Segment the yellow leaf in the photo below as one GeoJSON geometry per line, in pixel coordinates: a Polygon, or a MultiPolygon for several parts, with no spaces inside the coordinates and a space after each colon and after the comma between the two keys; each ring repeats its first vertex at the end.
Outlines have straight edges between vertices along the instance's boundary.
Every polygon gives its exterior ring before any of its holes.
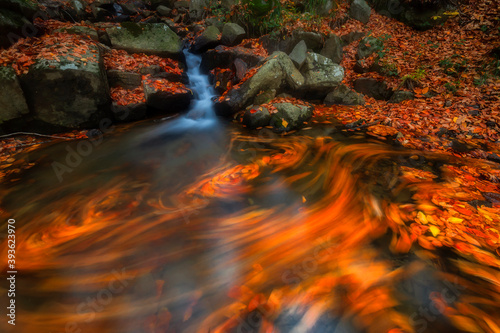
{"type": "Polygon", "coordinates": [[[429,230],[430,230],[433,236],[436,237],[440,232],[439,228],[438,228],[434,226],[430,226],[429,230]]]}
{"type": "Polygon", "coordinates": [[[303,195],[302,197],[302,202],[305,203],[306,201],[306,199],[303,195]]]}
{"type": "Polygon", "coordinates": [[[454,121],[456,123],[458,119],[458,117],[454,117],[453,119],[453,123],[454,121]]]}
{"type": "Polygon", "coordinates": [[[448,217],[448,222],[453,223],[459,223],[463,222],[463,219],[455,217],[450,217],[449,219],[448,217]]]}
{"type": "Polygon", "coordinates": [[[423,224],[428,224],[428,222],[427,218],[424,213],[423,214],[420,210],[417,215],[417,219],[423,224]]]}
{"type": "Polygon", "coordinates": [[[473,319],[463,316],[454,315],[450,315],[449,318],[455,326],[456,327],[463,331],[470,332],[480,332],[482,331],[480,327],[478,325],[473,319]]]}
{"type": "Polygon", "coordinates": [[[447,11],[443,13],[444,15],[451,16],[455,16],[459,15],[459,12],[457,11],[447,11]]]}
{"type": "Polygon", "coordinates": [[[288,122],[284,119],[282,117],[282,126],[286,128],[288,126],[288,122]]]}

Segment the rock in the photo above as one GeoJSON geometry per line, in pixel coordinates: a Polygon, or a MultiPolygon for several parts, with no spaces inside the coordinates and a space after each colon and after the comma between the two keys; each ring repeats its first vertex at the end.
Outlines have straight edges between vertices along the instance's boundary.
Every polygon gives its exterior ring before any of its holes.
{"type": "Polygon", "coordinates": [[[138,24],[130,22],[124,22],[118,27],[107,28],[106,31],[110,39],[112,47],[118,49],[122,49],[128,52],[135,53],[141,53],[152,54],[176,58],[180,58],[182,53],[182,43],[180,39],[167,25],[162,23],[146,24],[138,24]]]}
{"type": "Polygon", "coordinates": [[[273,89],[277,90],[286,87],[293,90],[299,89],[304,84],[304,78],[301,74],[295,67],[289,57],[284,52],[275,52],[265,60],[266,61],[258,71],[238,88],[234,88],[228,92],[225,101],[216,105],[216,112],[220,115],[230,115],[240,110],[255,98],[259,92],[273,89]]]}
{"type": "Polygon", "coordinates": [[[304,122],[308,121],[312,117],[313,111],[312,106],[296,105],[289,103],[276,103],[272,105],[277,108],[278,111],[272,115],[271,119],[270,124],[277,132],[287,132],[293,130],[298,129],[304,126],[304,122]]]}
{"type": "Polygon", "coordinates": [[[349,15],[350,17],[359,21],[365,24],[368,23],[370,17],[371,11],[371,7],[367,4],[365,0],[354,0],[351,4],[349,11],[349,15]]]}
{"type": "Polygon", "coordinates": [[[203,16],[205,9],[203,9],[208,7],[208,5],[207,0],[192,0],[190,1],[189,10],[189,15],[191,19],[196,20],[200,20],[203,16]]]}
{"type": "Polygon", "coordinates": [[[341,39],[337,36],[333,34],[325,41],[324,46],[320,53],[322,55],[330,59],[335,63],[339,65],[342,60],[343,56],[343,44],[341,39]]]}
{"type": "Polygon", "coordinates": [[[101,54],[98,47],[89,43],[85,54],[81,49],[80,59],[74,61],[72,50],[61,49],[58,59],[51,60],[39,59],[31,66],[28,73],[20,77],[22,87],[26,97],[27,103],[35,118],[53,126],[68,128],[95,127],[99,125],[100,120],[110,117],[110,105],[109,90],[101,54]]]}
{"type": "Polygon", "coordinates": [[[112,104],[112,112],[115,120],[120,121],[127,122],[140,120],[146,118],[147,112],[147,107],[146,103],[136,103],[125,105],[118,105],[115,101],[112,104]]]}
{"type": "Polygon", "coordinates": [[[343,105],[364,105],[365,103],[363,96],[353,91],[346,86],[342,84],[340,85],[334,90],[327,95],[324,101],[324,105],[336,105],[334,104],[343,105]]]}
{"type": "Polygon", "coordinates": [[[230,47],[219,45],[215,49],[205,52],[202,56],[202,61],[200,67],[201,71],[208,72],[215,68],[229,68],[237,58],[238,58],[246,62],[249,68],[256,66],[260,61],[264,60],[264,58],[260,56],[254,54],[252,49],[245,48],[240,46],[230,47]]]}
{"type": "Polygon", "coordinates": [[[136,88],[140,86],[142,82],[142,78],[141,74],[137,73],[111,69],[107,71],[108,84],[112,87],[118,86],[122,87],[126,89],[132,89],[136,88]]]}
{"type": "Polygon", "coordinates": [[[71,26],[73,27],[66,28],[62,28],[54,30],[54,32],[59,32],[77,35],[82,36],[87,36],[90,38],[95,41],[99,41],[99,37],[96,29],[91,28],[86,26],[71,26]]]}
{"type": "Polygon", "coordinates": [[[345,46],[349,45],[349,44],[362,38],[365,36],[365,33],[357,31],[354,31],[340,37],[344,45],[345,46]]]}
{"type": "Polygon", "coordinates": [[[217,27],[220,30],[222,30],[225,23],[224,22],[222,18],[218,17],[212,17],[210,18],[206,18],[205,21],[208,25],[217,27]]]}
{"type": "Polygon", "coordinates": [[[260,127],[268,126],[271,120],[271,115],[267,108],[258,106],[251,106],[246,109],[242,119],[244,124],[248,127],[254,129],[260,127]]]}
{"type": "Polygon", "coordinates": [[[220,32],[218,28],[214,26],[208,26],[201,35],[195,38],[193,43],[190,48],[191,52],[196,53],[201,53],[206,51],[217,46],[220,42],[219,37],[220,32]]]}
{"type": "Polygon", "coordinates": [[[174,8],[177,9],[189,9],[190,3],[190,1],[184,0],[174,1],[174,8]]]}
{"type": "Polygon", "coordinates": [[[235,80],[235,76],[233,72],[229,70],[225,69],[226,70],[215,70],[215,73],[213,79],[214,85],[216,92],[220,94],[224,93],[227,89],[229,83],[233,83],[235,80]]]}
{"type": "Polygon", "coordinates": [[[69,3],[70,8],[68,8],[68,10],[73,12],[72,15],[74,19],[81,20],[85,19],[88,15],[88,14],[85,10],[87,6],[87,3],[86,3],[81,0],[70,0],[69,3]]]}
{"type": "Polygon", "coordinates": [[[178,113],[187,110],[193,96],[192,92],[183,85],[178,83],[174,83],[162,78],[151,78],[153,79],[143,81],[143,85],[147,106],[153,109],[154,111],[162,113],[178,113]],[[158,89],[157,84],[168,87],[168,89],[158,89]],[[177,87],[177,89],[172,89],[173,87],[177,87]]]}
{"type": "Polygon", "coordinates": [[[226,23],[223,28],[222,31],[221,40],[222,44],[226,45],[227,46],[231,46],[238,45],[244,38],[246,34],[245,30],[240,26],[238,24],[232,23],[226,23]]]}
{"type": "Polygon", "coordinates": [[[298,70],[301,68],[306,59],[307,51],[307,46],[304,40],[300,40],[302,41],[298,42],[289,55],[290,58],[298,70]]]}
{"type": "Polygon", "coordinates": [[[159,15],[164,16],[169,16],[172,10],[170,8],[163,5],[159,5],[156,9],[159,15]]]}
{"type": "Polygon", "coordinates": [[[301,30],[294,30],[291,36],[286,34],[282,34],[278,36],[274,36],[266,35],[259,38],[259,40],[267,51],[270,54],[277,51],[282,51],[289,54],[298,43],[303,40],[306,44],[307,48],[315,52],[320,52],[323,46],[323,35],[313,32],[308,32],[301,30]]]}
{"type": "Polygon", "coordinates": [[[333,1],[331,0],[327,0],[325,1],[320,1],[316,6],[316,14],[320,16],[327,16],[330,12],[330,11],[333,7],[333,1]]]}
{"type": "Polygon", "coordinates": [[[32,27],[29,29],[34,29],[34,28],[30,21],[21,13],[16,12],[8,9],[0,8],[0,47],[8,47],[24,36],[23,32],[23,28],[28,27],[32,27]]]}
{"type": "Polygon", "coordinates": [[[238,58],[233,62],[234,70],[235,74],[238,81],[241,81],[244,77],[247,72],[248,68],[248,65],[242,60],[238,58]]]}
{"type": "Polygon", "coordinates": [[[406,91],[401,91],[401,90],[393,93],[393,94],[389,100],[388,102],[391,103],[400,103],[403,101],[408,100],[412,100],[414,99],[414,95],[412,92],[406,91]]]}
{"type": "Polygon", "coordinates": [[[318,98],[323,99],[327,94],[331,90],[339,85],[343,79],[344,75],[344,69],[330,59],[315,53],[308,52],[305,64],[301,73],[304,75],[305,82],[301,89],[302,92],[306,93],[307,97],[311,99],[318,98]]]}
{"type": "Polygon", "coordinates": [[[359,44],[358,47],[356,58],[358,59],[362,59],[369,56],[378,50],[381,50],[383,47],[383,41],[379,39],[374,37],[369,36],[362,39],[359,44]]]}
{"type": "Polygon", "coordinates": [[[24,115],[30,113],[18,78],[13,68],[4,66],[0,68],[0,85],[3,89],[0,89],[0,105],[3,105],[0,109],[0,124],[9,120],[22,117],[24,115]]]}
{"type": "Polygon", "coordinates": [[[274,99],[276,96],[276,90],[274,89],[270,89],[272,90],[263,91],[258,94],[254,99],[253,103],[256,105],[259,105],[267,103],[274,99]]]}
{"type": "Polygon", "coordinates": [[[292,34],[292,40],[297,41],[304,40],[308,48],[309,49],[313,50],[315,52],[320,51],[323,46],[323,39],[322,35],[318,33],[300,30],[295,30],[292,34]]]}
{"type": "Polygon", "coordinates": [[[372,78],[360,78],[354,81],[354,89],[359,92],[370,97],[372,97],[378,100],[389,100],[393,93],[392,89],[388,88],[385,82],[376,80],[372,78]]]}
{"type": "Polygon", "coordinates": [[[26,0],[0,0],[0,7],[4,10],[8,10],[12,12],[17,13],[29,19],[32,19],[39,9],[38,5],[36,1],[26,0]]]}

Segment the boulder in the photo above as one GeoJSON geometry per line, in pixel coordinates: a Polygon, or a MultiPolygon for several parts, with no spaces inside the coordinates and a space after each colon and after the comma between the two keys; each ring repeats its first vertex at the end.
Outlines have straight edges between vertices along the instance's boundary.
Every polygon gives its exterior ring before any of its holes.
{"type": "Polygon", "coordinates": [[[349,15],[350,17],[361,22],[365,24],[368,23],[370,17],[371,11],[371,7],[367,4],[365,0],[355,0],[350,4],[349,15]]]}
{"type": "Polygon", "coordinates": [[[404,91],[400,90],[395,92],[394,92],[388,102],[391,103],[400,103],[406,100],[413,100],[415,95],[412,92],[408,91],[404,91]]]}
{"type": "Polygon", "coordinates": [[[238,58],[233,62],[234,71],[237,79],[239,81],[241,81],[243,79],[246,74],[248,70],[248,65],[242,60],[238,58]]]}
{"type": "Polygon", "coordinates": [[[330,59],[335,63],[339,65],[342,60],[343,56],[343,43],[341,39],[337,36],[333,34],[325,41],[324,46],[320,53],[322,55],[330,59]]]}
{"type": "Polygon", "coordinates": [[[246,34],[245,30],[240,26],[238,24],[232,23],[226,23],[223,28],[222,31],[221,40],[222,44],[226,45],[227,46],[231,46],[238,45],[244,38],[246,34]]]}
{"type": "Polygon", "coordinates": [[[344,45],[345,46],[349,45],[349,44],[362,38],[366,35],[365,34],[364,32],[354,31],[340,37],[344,45]]]}
{"type": "Polygon", "coordinates": [[[54,30],[54,32],[58,32],[72,34],[82,36],[87,36],[95,41],[99,41],[99,37],[96,29],[91,28],[86,26],[73,26],[71,27],[65,28],[61,28],[54,30]]]}
{"type": "Polygon", "coordinates": [[[146,103],[134,103],[126,105],[120,105],[113,101],[112,106],[112,113],[115,120],[120,121],[127,122],[140,120],[146,118],[147,112],[147,107],[146,103]]]}
{"type": "Polygon", "coordinates": [[[159,5],[156,9],[159,15],[164,16],[169,16],[172,10],[170,8],[163,5],[159,5]]]}
{"type": "Polygon", "coordinates": [[[38,5],[36,1],[28,0],[0,0],[0,8],[16,13],[20,14],[24,17],[29,18],[27,19],[32,19],[38,10],[39,9],[38,5]]]}
{"type": "Polygon", "coordinates": [[[219,45],[214,49],[206,52],[202,54],[202,60],[200,66],[201,70],[206,73],[215,68],[229,68],[237,58],[238,58],[246,62],[249,68],[256,66],[260,61],[264,60],[264,57],[255,54],[252,49],[246,48],[239,46],[234,47],[230,47],[219,45]]]}
{"type": "Polygon", "coordinates": [[[152,78],[143,81],[143,85],[147,106],[155,112],[164,114],[167,113],[171,114],[181,112],[187,110],[193,96],[192,92],[180,83],[174,83],[162,78],[152,78]]]}
{"type": "Polygon", "coordinates": [[[301,91],[305,93],[307,97],[312,99],[317,98],[324,98],[326,94],[340,84],[344,77],[344,69],[330,59],[316,53],[309,52],[307,55],[305,64],[301,73],[304,75],[305,82],[302,86],[301,91]]]}
{"type": "Polygon", "coordinates": [[[324,105],[364,105],[365,103],[363,96],[353,91],[346,86],[347,85],[340,85],[334,90],[327,95],[324,101],[324,105]]]}
{"type": "Polygon", "coordinates": [[[254,129],[260,127],[269,126],[271,119],[271,115],[267,108],[259,106],[251,106],[246,109],[242,119],[244,125],[250,128],[254,129]]]}
{"type": "Polygon", "coordinates": [[[178,36],[167,25],[162,23],[140,24],[129,22],[124,22],[118,27],[114,27],[106,29],[108,35],[113,48],[120,49],[133,53],[141,53],[152,54],[176,58],[180,58],[182,53],[182,42],[178,36]]]}
{"type": "Polygon", "coordinates": [[[267,103],[274,99],[276,96],[276,90],[274,89],[272,89],[270,90],[260,92],[254,99],[253,102],[254,105],[259,105],[267,103]]]}
{"type": "Polygon", "coordinates": [[[201,53],[207,51],[208,49],[216,47],[220,43],[219,38],[220,31],[217,27],[213,26],[208,26],[199,36],[195,38],[193,43],[190,48],[191,52],[196,53],[201,53]]]}
{"type": "Polygon", "coordinates": [[[26,97],[27,103],[35,118],[53,126],[69,128],[93,127],[98,126],[101,119],[109,117],[110,106],[109,89],[101,55],[98,47],[92,44],[87,44],[85,54],[81,46],[78,50],[79,58],[75,60],[71,47],[65,48],[63,53],[58,54],[57,59],[38,59],[30,68],[28,73],[20,77],[22,87],[26,97]]]}
{"type": "Polygon", "coordinates": [[[282,51],[289,54],[298,43],[303,40],[306,44],[307,48],[315,52],[320,52],[323,46],[323,36],[318,33],[300,30],[294,30],[291,35],[286,34],[282,34],[278,36],[265,35],[259,38],[259,40],[267,51],[270,54],[277,51],[282,51]]]}
{"type": "Polygon", "coordinates": [[[140,86],[142,82],[142,78],[141,74],[137,73],[111,69],[107,71],[107,76],[109,84],[112,87],[119,86],[126,89],[132,89],[136,88],[140,86]]]}
{"type": "Polygon", "coordinates": [[[362,59],[369,56],[378,50],[381,50],[383,47],[383,41],[377,38],[370,36],[369,36],[362,39],[359,44],[356,56],[357,59],[362,59]]]}
{"type": "Polygon", "coordinates": [[[381,81],[371,78],[360,78],[355,80],[353,85],[355,90],[367,96],[372,97],[378,100],[389,100],[393,93],[392,89],[388,88],[385,82],[381,81]]]}
{"type": "Polygon", "coordinates": [[[0,109],[0,124],[9,120],[22,117],[24,115],[30,113],[19,81],[12,67],[2,66],[4,67],[0,67],[0,85],[2,88],[0,91],[0,105],[3,105],[0,109]]]}
{"type": "Polygon", "coordinates": [[[23,31],[23,27],[30,27],[33,29],[31,22],[22,14],[11,10],[5,9],[0,7],[0,47],[8,47],[24,36],[23,31]]]}
{"type": "Polygon", "coordinates": [[[251,102],[259,92],[273,89],[277,90],[285,87],[292,90],[298,90],[304,83],[304,78],[301,74],[295,67],[289,57],[284,52],[276,52],[267,58],[265,62],[254,75],[244,82],[240,87],[231,89],[222,103],[216,104],[216,112],[221,115],[225,115],[232,114],[240,110],[251,102]]]}
{"type": "Polygon", "coordinates": [[[272,105],[278,110],[278,111],[272,115],[270,123],[274,130],[278,132],[287,132],[293,130],[298,129],[304,126],[304,122],[308,121],[312,117],[313,113],[313,107],[309,106],[301,105],[296,105],[289,103],[276,103],[272,105]]]}
{"type": "Polygon", "coordinates": [[[304,40],[300,40],[302,41],[298,42],[289,55],[290,58],[298,70],[299,69],[301,68],[306,59],[307,51],[307,46],[304,40]]]}
{"type": "Polygon", "coordinates": [[[190,1],[189,10],[189,15],[191,19],[196,20],[200,20],[203,16],[203,14],[205,10],[208,6],[208,1],[206,0],[192,0],[190,1]]]}

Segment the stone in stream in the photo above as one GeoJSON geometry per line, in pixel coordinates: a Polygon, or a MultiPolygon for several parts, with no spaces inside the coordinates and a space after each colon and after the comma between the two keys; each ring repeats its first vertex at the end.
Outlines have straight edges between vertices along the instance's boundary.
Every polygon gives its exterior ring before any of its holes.
{"type": "Polygon", "coordinates": [[[355,92],[350,89],[345,85],[341,84],[334,90],[327,95],[324,101],[324,105],[364,105],[365,103],[363,96],[355,92]]]}
{"type": "Polygon", "coordinates": [[[244,38],[246,34],[245,30],[242,27],[235,23],[226,23],[223,28],[222,31],[221,40],[222,44],[226,45],[227,46],[231,46],[238,45],[244,38]]]}
{"type": "Polygon", "coordinates": [[[341,39],[337,36],[333,34],[325,41],[325,42],[324,46],[320,53],[322,55],[326,57],[331,59],[334,63],[338,64],[342,61],[343,55],[343,43],[341,39]]]}
{"type": "Polygon", "coordinates": [[[355,90],[367,96],[372,97],[378,100],[389,100],[393,93],[392,89],[388,88],[384,81],[379,81],[375,79],[371,78],[360,78],[355,80],[353,86],[355,90]]]}
{"type": "Polygon", "coordinates": [[[182,84],[168,81],[168,80],[160,78],[151,78],[143,81],[143,85],[147,106],[155,112],[166,113],[178,113],[187,110],[193,97],[193,93],[182,84]]]}
{"type": "Polygon", "coordinates": [[[176,58],[182,58],[182,42],[177,34],[170,29],[167,25],[162,23],[140,24],[129,22],[124,22],[119,26],[105,29],[110,39],[111,46],[116,49],[121,49],[131,53],[143,53],[176,58]]]}
{"type": "Polygon", "coordinates": [[[30,68],[28,73],[20,77],[22,87],[29,107],[36,119],[57,127],[69,128],[92,127],[98,126],[102,119],[110,117],[110,103],[109,90],[101,54],[98,47],[89,43],[85,48],[79,47],[78,56],[76,60],[72,49],[59,53],[56,59],[38,59],[30,68]]]}
{"type": "Polygon", "coordinates": [[[304,78],[301,73],[297,70],[288,56],[282,52],[276,52],[267,58],[265,62],[254,75],[244,82],[240,87],[231,89],[223,101],[216,104],[216,112],[220,115],[230,115],[240,110],[251,102],[259,92],[273,89],[277,90],[281,88],[287,87],[292,90],[298,90],[304,83],[304,78]]]}
{"type": "Polygon", "coordinates": [[[254,105],[246,109],[242,119],[243,123],[249,128],[253,129],[261,127],[269,126],[271,119],[271,115],[267,108],[259,106],[254,105]]]}
{"type": "Polygon", "coordinates": [[[141,74],[132,72],[111,69],[107,71],[107,76],[109,84],[112,87],[118,86],[122,87],[126,89],[131,89],[136,88],[140,86],[142,82],[142,78],[141,74]]]}
{"type": "Polygon", "coordinates": [[[0,68],[0,90],[0,105],[3,105],[0,109],[0,124],[13,119],[20,118],[24,115],[28,114],[29,110],[18,78],[13,68],[11,67],[4,66],[0,68]]]}
{"type": "Polygon", "coordinates": [[[190,51],[194,53],[200,53],[204,52],[209,49],[216,47],[220,43],[219,36],[220,32],[218,28],[214,26],[208,26],[199,36],[194,39],[193,43],[190,48],[190,51]]]}
{"type": "Polygon", "coordinates": [[[147,107],[146,103],[134,103],[126,105],[120,105],[114,101],[112,104],[112,111],[115,121],[127,122],[140,120],[146,118],[147,112],[147,107]]]}
{"type": "Polygon", "coordinates": [[[274,130],[278,132],[287,132],[293,130],[298,129],[304,126],[304,122],[308,121],[312,117],[313,111],[313,107],[310,106],[300,105],[299,104],[295,105],[291,103],[276,103],[272,105],[277,108],[277,112],[272,115],[270,123],[274,130]]]}
{"type": "Polygon", "coordinates": [[[323,99],[331,91],[341,83],[344,77],[344,68],[334,63],[331,59],[315,53],[309,52],[307,55],[305,64],[301,72],[303,74],[305,81],[300,90],[307,98],[312,99],[318,98],[323,99]]]}
{"type": "Polygon", "coordinates": [[[368,23],[370,17],[371,11],[371,7],[367,4],[365,0],[355,0],[350,4],[349,15],[350,17],[361,22],[365,24],[368,23]]]}

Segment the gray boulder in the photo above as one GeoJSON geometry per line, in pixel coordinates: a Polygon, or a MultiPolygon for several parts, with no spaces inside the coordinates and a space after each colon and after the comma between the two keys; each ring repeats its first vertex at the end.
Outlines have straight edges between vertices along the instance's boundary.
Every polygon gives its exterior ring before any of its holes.
{"type": "Polygon", "coordinates": [[[244,38],[246,34],[245,30],[240,26],[238,24],[232,23],[226,23],[223,28],[222,31],[221,40],[222,44],[226,45],[227,46],[231,46],[238,45],[244,38]]]}
{"type": "Polygon", "coordinates": [[[238,88],[235,88],[229,91],[223,103],[216,105],[216,110],[218,114],[223,115],[233,114],[251,102],[259,92],[273,89],[277,90],[286,87],[293,90],[299,89],[304,83],[304,78],[301,74],[295,67],[289,57],[284,52],[275,52],[265,60],[266,61],[258,71],[238,88]]]}
{"type": "Polygon", "coordinates": [[[249,68],[253,67],[263,60],[264,60],[264,57],[255,55],[251,49],[245,48],[240,46],[230,47],[220,45],[213,49],[206,52],[202,54],[202,60],[200,65],[200,69],[205,72],[209,72],[211,70],[215,68],[230,68],[236,59],[240,59],[247,63],[249,68]]]}
{"type": "Polygon", "coordinates": [[[326,57],[331,59],[334,63],[338,64],[342,61],[343,55],[343,43],[341,39],[337,36],[332,34],[329,38],[325,41],[323,49],[321,50],[320,54],[326,57]]]}
{"type": "Polygon", "coordinates": [[[254,105],[259,105],[267,103],[274,99],[276,96],[276,90],[274,89],[272,89],[270,90],[260,92],[254,99],[253,102],[254,105]]]}
{"type": "Polygon", "coordinates": [[[369,36],[362,39],[359,44],[356,56],[357,59],[362,59],[369,56],[378,50],[381,50],[383,47],[383,41],[377,38],[370,36],[369,36]]]}
{"type": "Polygon", "coordinates": [[[204,12],[204,8],[208,7],[208,1],[206,0],[192,0],[190,1],[189,10],[189,15],[191,19],[198,20],[202,18],[204,12]]]}
{"type": "Polygon", "coordinates": [[[307,53],[307,46],[304,40],[301,40],[300,42],[296,44],[289,56],[292,61],[297,68],[300,69],[304,63],[306,59],[307,53]]]}
{"type": "Polygon", "coordinates": [[[110,39],[112,47],[118,49],[122,49],[132,53],[143,53],[178,58],[182,55],[182,42],[175,32],[172,31],[167,25],[162,23],[142,24],[138,24],[130,22],[124,22],[118,27],[107,28],[106,31],[110,39]]]}
{"type": "Polygon", "coordinates": [[[350,17],[359,21],[365,24],[368,23],[371,12],[371,7],[367,4],[365,0],[354,0],[351,4],[349,11],[349,15],[350,17]]]}
{"type": "Polygon", "coordinates": [[[209,26],[197,37],[196,37],[193,43],[190,48],[191,52],[198,53],[204,52],[209,49],[216,47],[220,43],[219,38],[220,31],[217,27],[213,26],[209,26]]]}
{"type": "Polygon", "coordinates": [[[0,105],[3,105],[0,109],[0,124],[9,120],[22,117],[24,115],[29,113],[29,110],[17,76],[16,77],[15,71],[10,67],[4,66],[0,68],[0,85],[3,89],[0,89],[0,105]]]}
{"type": "Polygon", "coordinates": [[[58,32],[72,34],[82,36],[87,36],[95,41],[99,41],[99,37],[97,32],[98,31],[94,29],[86,26],[72,26],[74,27],[65,28],[61,28],[54,30],[54,32],[58,32]]]}
{"type": "Polygon", "coordinates": [[[324,105],[364,105],[365,103],[363,96],[353,91],[346,86],[347,85],[340,85],[334,90],[327,95],[324,101],[324,105]]]}
{"type": "Polygon", "coordinates": [[[367,96],[372,97],[378,100],[389,100],[393,93],[392,89],[388,88],[385,82],[381,81],[371,78],[360,78],[355,80],[353,85],[355,90],[367,96]]]}
{"type": "Polygon", "coordinates": [[[156,112],[164,114],[165,113],[169,114],[180,112],[187,110],[193,97],[192,92],[184,86],[181,87],[184,89],[158,89],[156,85],[156,81],[162,85],[168,86],[172,84],[168,80],[161,78],[152,78],[151,80],[143,81],[143,85],[147,106],[156,112]]]}
{"type": "Polygon", "coordinates": [[[307,55],[305,64],[302,71],[305,81],[304,85],[302,85],[301,91],[305,93],[307,97],[311,99],[318,98],[324,98],[327,93],[339,85],[342,81],[344,77],[344,69],[330,59],[318,54],[309,52],[307,55]]]}
{"type": "Polygon", "coordinates": [[[304,126],[304,122],[308,121],[312,117],[313,113],[313,107],[309,106],[300,105],[296,105],[289,103],[277,103],[272,105],[276,107],[278,111],[272,115],[270,123],[274,130],[278,132],[287,132],[293,130],[298,129],[304,126]]]}
{"type": "Polygon", "coordinates": [[[303,40],[306,44],[307,48],[315,52],[320,52],[323,46],[323,36],[318,33],[300,30],[294,30],[291,35],[283,34],[279,36],[274,36],[266,35],[259,38],[259,40],[267,51],[270,54],[277,51],[282,51],[289,54],[298,43],[303,40]]]}
{"type": "Polygon", "coordinates": [[[400,103],[406,100],[413,100],[415,95],[412,92],[408,91],[404,91],[400,90],[395,92],[394,93],[391,97],[388,102],[391,103],[400,103]]]}
{"type": "Polygon", "coordinates": [[[112,87],[118,86],[122,87],[126,89],[132,89],[136,88],[140,86],[142,82],[142,78],[141,74],[133,72],[129,72],[125,71],[111,69],[107,71],[107,76],[109,84],[112,87]]]}
{"type": "Polygon", "coordinates": [[[260,127],[268,126],[271,120],[271,115],[267,108],[259,106],[251,106],[246,109],[243,118],[243,124],[250,128],[254,129],[260,127]]]}
{"type": "Polygon", "coordinates": [[[58,59],[49,60],[45,59],[38,59],[30,68],[28,73],[20,77],[22,87],[26,97],[27,103],[35,118],[51,125],[67,128],[93,127],[98,126],[100,120],[109,116],[110,106],[109,90],[101,54],[97,46],[90,44],[86,53],[79,55],[79,59],[75,60],[70,50],[58,55],[58,59]]]}
{"type": "Polygon", "coordinates": [[[162,16],[169,16],[172,10],[168,7],[163,5],[159,5],[156,9],[157,12],[162,16]]]}

